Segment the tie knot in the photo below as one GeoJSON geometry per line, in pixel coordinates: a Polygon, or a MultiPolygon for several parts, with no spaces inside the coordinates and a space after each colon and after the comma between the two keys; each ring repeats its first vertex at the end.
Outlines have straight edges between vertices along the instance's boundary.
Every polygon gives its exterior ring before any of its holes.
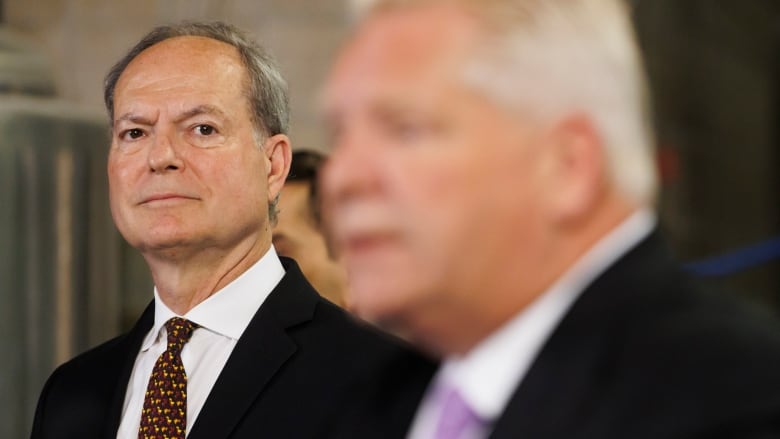
{"type": "Polygon", "coordinates": [[[175,317],[168,320],[165,324],[167,332],[167,349],[170,351],[175,351],[179,352],[189,340],[193,332],[198,326],[198,325],[188,320],[179,317],[175,317]]]}

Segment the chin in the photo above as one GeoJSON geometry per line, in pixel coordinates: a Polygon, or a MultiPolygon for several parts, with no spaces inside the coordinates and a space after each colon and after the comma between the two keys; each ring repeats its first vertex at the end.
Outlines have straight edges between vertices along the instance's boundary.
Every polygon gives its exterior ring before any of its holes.
{"type": "Polygon", "coordinates": [[[350,283],[348,290],[348,301],[351,311],[363,319],[380,326],[386,326],[398,320],[408,312],[409,300],[405,299],[405,295],[397,283],[388,281],[376,281],[380,277],[375,277],[369,282],[359,282],[350,283]]]}
{"type": "Polygon", "coordinates": [[[129,242],[131,245],[143,253],[168,254],[173,255],[177,253],[188,246],[189,241],[179,234],[161,235],[163,234],[152,234],[154,235],[144,237],[143,239],[136,243],[129,242]]]}
{"type": "Polygon", "coordinates": [[[380,283],[364,283],[356,282],[349,285],[348,292],[348,300],[351,309],[358,315],[364,318],[373,320],[387,312],[387,310],[394,308],[391,304],[386,302],[391,301],[392,297],[386,297],[388,294],[380,283]]]}

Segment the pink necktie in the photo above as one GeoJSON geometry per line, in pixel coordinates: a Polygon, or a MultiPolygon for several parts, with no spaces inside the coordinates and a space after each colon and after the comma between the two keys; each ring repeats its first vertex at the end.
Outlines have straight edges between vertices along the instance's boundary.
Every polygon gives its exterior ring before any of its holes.
{"type": "Polygon", "coordinates": [[[434,435],[434,439],[458,439],[473,438],[475,434],[480,431],[482,425],[482,421],[474,411],[465,402],[456,388],[445,384],[441,390],[440,398],[440,402],[442,409],[439,417],[434,435]]]}

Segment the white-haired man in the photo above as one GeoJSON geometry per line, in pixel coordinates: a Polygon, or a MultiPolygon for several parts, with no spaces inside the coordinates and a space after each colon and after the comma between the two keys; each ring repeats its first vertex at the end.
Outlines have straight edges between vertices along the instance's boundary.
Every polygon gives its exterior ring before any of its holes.
{"type": "MultiPolygon", "coordinates": [[[[666,254],[653,211],[656,183],[642,69],[627,12],[619,0],[382,0],[368,3],[355,32],[338,57],[324,90],[324,113],[333,136],[333,150],[322,179],[325,219],[350,276],[349,301],[356,312],[444,358],[409,424],[409,437],[603,438],[776,437],[780,434],[780,329],[768,316],[728,299],[699,291],[666,254]]],[[[378,425],[381,412],[374,421],[367,415],[366,426],[378,425]]]]}

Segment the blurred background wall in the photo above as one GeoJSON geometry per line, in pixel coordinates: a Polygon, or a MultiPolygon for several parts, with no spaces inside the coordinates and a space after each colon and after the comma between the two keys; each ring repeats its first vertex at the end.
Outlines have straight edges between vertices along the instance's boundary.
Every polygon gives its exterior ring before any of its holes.
{"type": "Polygon", "coordinates": [[[699,262],[690,267],[721,289],[744,295],[778,309],[780,305],[780,37],[780,2],[773,0],[633,0],[638,33],[651,83],[661,170],[664,183],[661,205],[662,223],[672,239],[671,243],[682,260],[699,262]]]}
{"type": "MultiPolygon", "coordinates": [[[[109,67],[142,35],[154,25],[185,19],[223,19],[242,27],[263,42],[278,59],[291,87],[293,145],[317,148],[326,146],[316,118],[316,90],[348,25],[342,0],[135,0],[129,3],[91,0],[0,0],[0,354],[0,438],[27,437],[35,401],[45,378],[57,364],[129,327],[151,298],[151,283],[143,260],[119,238],[108,213],[105,171],[108,127],[102,105],[102,78],[109,67]]],[[[645,50],[656,115],[663,193],[660,201],[662,225],[669,234],[674,252],[725,293],[741,294],[775,309],[780,308],[780,244],[775,240],[780,234],[780,109],[780,3],[775,0],[633,0],[640,43],[645,50]]]]}

